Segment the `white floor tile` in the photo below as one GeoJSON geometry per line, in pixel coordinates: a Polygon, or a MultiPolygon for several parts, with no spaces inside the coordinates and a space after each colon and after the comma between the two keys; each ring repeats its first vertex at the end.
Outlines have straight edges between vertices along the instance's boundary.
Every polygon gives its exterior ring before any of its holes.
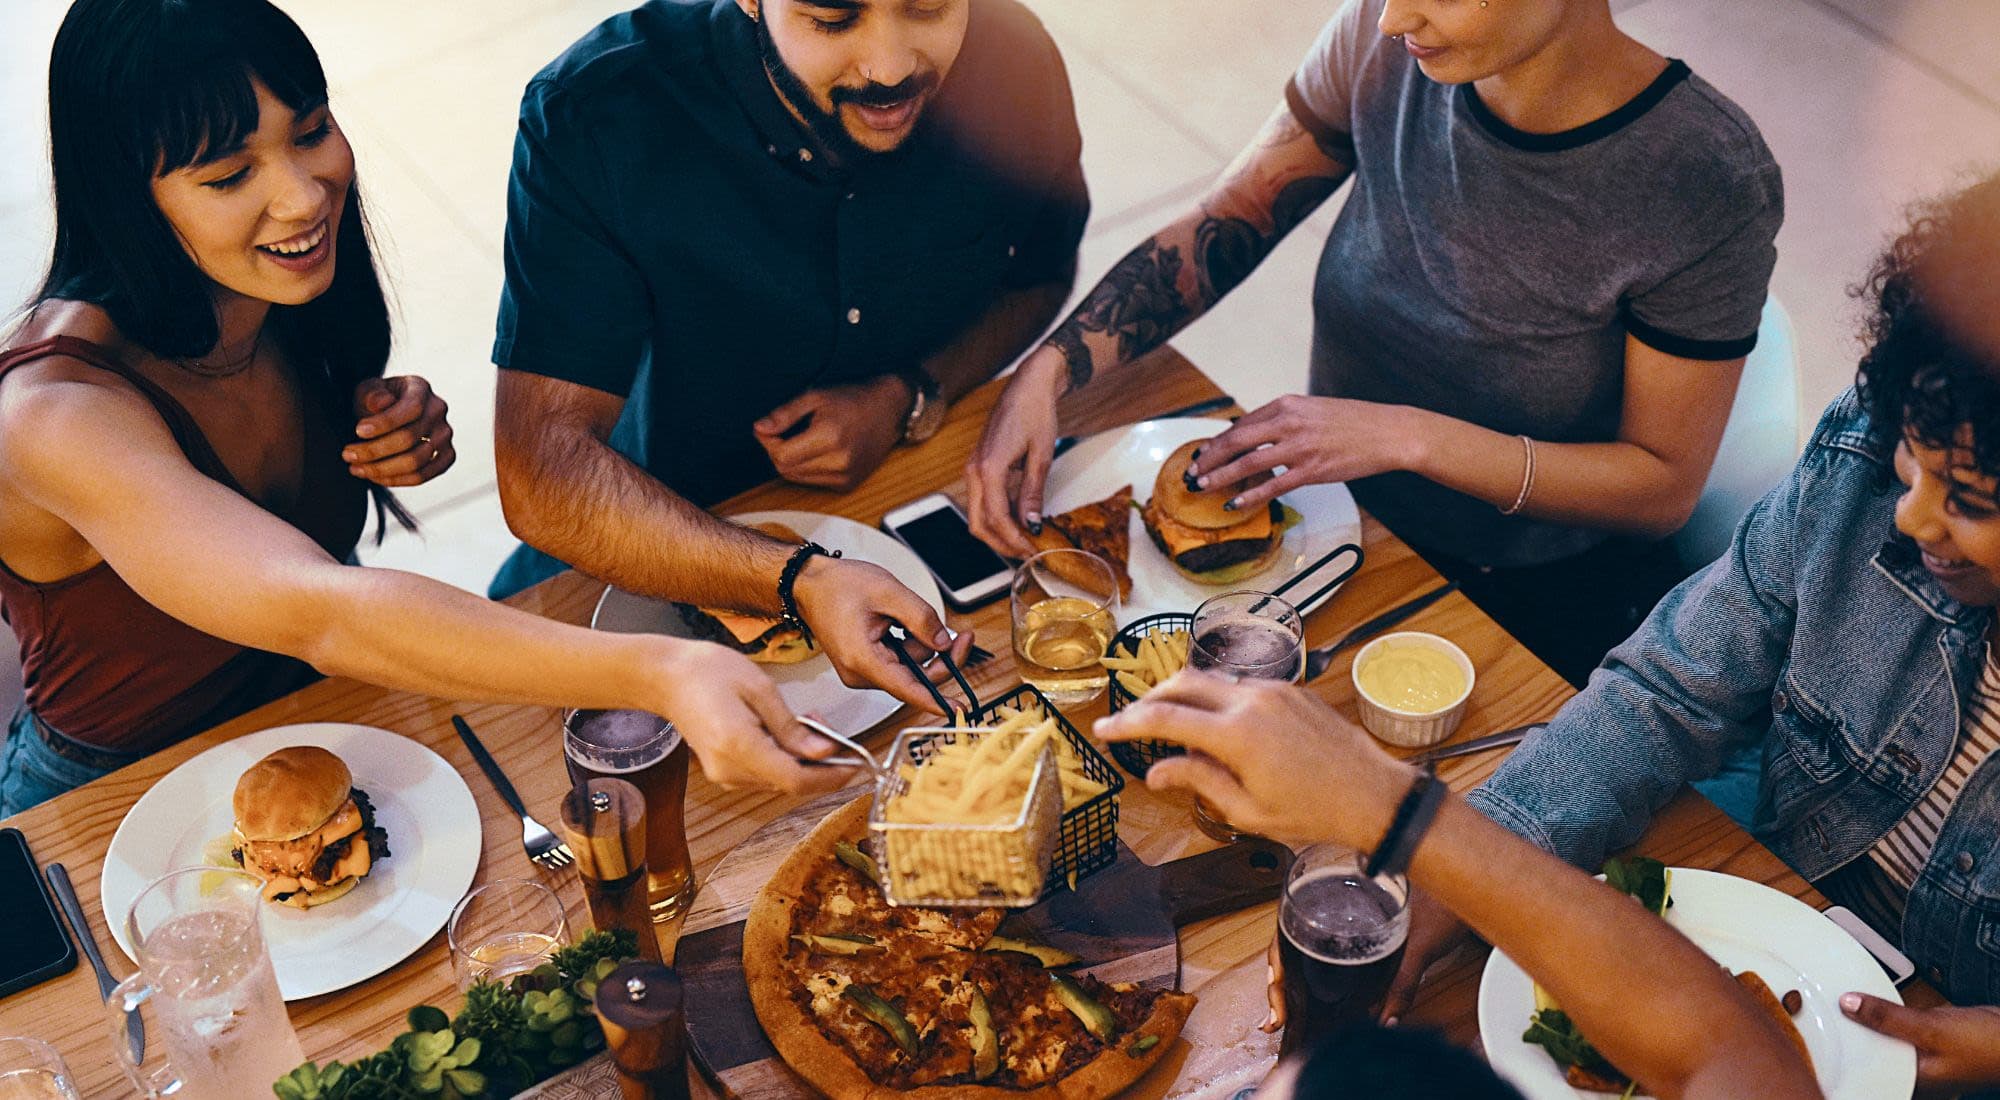
{"type": "Polygon", "coordinates": [[[1819,4],[1842,12],[1890,40],[1916,63],[1933,65],[1982,94],[1990,104],[2000,104],[2000,5],[1989,0],[1813,0],[1819,4]]]}

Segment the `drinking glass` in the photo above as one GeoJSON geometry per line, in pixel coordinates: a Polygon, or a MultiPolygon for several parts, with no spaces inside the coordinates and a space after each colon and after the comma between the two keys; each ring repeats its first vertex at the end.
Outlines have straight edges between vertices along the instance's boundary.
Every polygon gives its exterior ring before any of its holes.
{"type": "Polygon", "coordinates": [[[1279,1059],[1312,1050],[1322,1039],[1352,1024],[1374,1019],[1381,1009],[1404,954],[1409,921],[1407,880],[1401,875],[1366,875],[1366,855],[1335,845],[1321,845],[1301,851],[1289,873],[1279,913],[1281,959],[1286,1020],[1279,1059]]]}
{"type": "Polygon", "coordinates": [[[78,1095],[70,1079],[68,1068],[54,1049],[46,1043],[32,1037],[0,1038],[0,1100],[78,1100],[78,1095]]]}
{"type": "Polygon", "coordinates": [[[447,926],[447,938],[461,993],[482,978],[503,984],[552,960],[554,953],[567,944],[568,932],[563,906],[555,893],[541,884],[526,880],[500,880],[473,889],[455,906],[447,926]]]}
{"type": "MultiPolygon", "coordinates": [[[[1244,591],[1215,596],[1197,607],[1191,628],[1189,666],[1246,678],[1296,682],[1302,677],[1304,660],[1303,620],[1299,610],[1283,599],[1260,592],[1244,591]]],[[[1242,840],[1250,835],[1224,822],[1197,797],[1194,815],[1197,827],[1210,837],[1226,842],[1242,840]]]]}
{"type": "Polygon", "coordinates": [[[1021,677],[1059,707],[1070,708],[1093,702],[1105,689],[1109,674],[1100,662],[1116,629],[1114,621],[1119,604],[1116,577],[1110,565],[1097,555],[1078,549],[1059,549],[1036,553],[1017,569],[1011,588],[1012,640],[1021,677]]]}
{"type": "Polygon", "coordinates": [[[690,750],[677,729],[669,721],[643,711],[627,710],[571,710],[564,720],[565,762],[573,785],[582,786],[594,777],[627,780],[639,789],[645,805],[647,894],[650,919],[655,925],[671,922],[685,913],[697,886],[685,834],[685,799],[690,750]]]}
{"type": "Polygon", "coordinates": [[[178,1100],[220,1100],[269,1094],[273,1082],[306,1061],[287,1013],[261,929],[264,907],[261,879],[243,871],[198,867],[173,871],[151,883],[132,904],[125,927],[140,970],[120,983],[107,998],[112,1046],[137,1090],[146,1097],[174,1096],[178,1100]],[[129,1014],[142,1014],[147,1042],[143,1052],[133,1052],[126,1025],[129,1014]]]}

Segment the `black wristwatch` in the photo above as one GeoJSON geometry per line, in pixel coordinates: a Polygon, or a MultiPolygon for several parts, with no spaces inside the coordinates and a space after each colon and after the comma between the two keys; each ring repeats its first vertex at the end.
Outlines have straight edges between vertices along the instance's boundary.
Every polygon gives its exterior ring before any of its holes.
{"type": "Polygon", "coordinates": [[[925,442],[936,435],[943,425],[949,408],[941,397],[941,391],[937,382],[921,369],[912,367],[895,373],[909,385],[913,393],[913,402],[904,422],[900,443],[915,444],[925,442]]]}

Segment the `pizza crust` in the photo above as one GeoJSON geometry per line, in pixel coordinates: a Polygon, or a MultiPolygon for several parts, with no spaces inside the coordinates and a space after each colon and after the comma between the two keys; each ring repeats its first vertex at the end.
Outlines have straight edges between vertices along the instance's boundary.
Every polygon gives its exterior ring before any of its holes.
{"type": "Polygon", "coordinates": [[[1157,997],[1147,1018],[1136,1028],[1117,1037],[1117,1042],[1065,1077],[1032,1090],[968,1084],[930,1085],[901,1090],[872,1081],[843,1046],[827,1036],[792,996],[796,981],[786,966],[795,911],[813,875],[823,861],[832,859],[835,842],[865,835],[869,802],[865,796],[831,813],[796,846],[763,887],[750,908],[743,939],[743,966],[752,1004],[759,1021],[783,1061],[805,1081],[834,1100],[1104,1100],[1128,1088],[1172,1050],[1197,998],[1188,993],[1166,992],[1157,997]],[[1129,1053],[1133,1043],[1148,1035],[1159,1037],[1151,1049],[1137,1055],[1129,1053]]]}

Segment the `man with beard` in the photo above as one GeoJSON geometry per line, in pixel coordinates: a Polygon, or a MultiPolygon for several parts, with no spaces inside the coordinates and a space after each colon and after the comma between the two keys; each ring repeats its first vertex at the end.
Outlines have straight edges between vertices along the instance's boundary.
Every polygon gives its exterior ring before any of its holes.
{"type": "Polygon", "coordinates": [[[1068,79],[1053,40],[1017,0],[655,0],[602,24],[531,81],[524,97],[509,196],[505,283],[493,356],[500,369],[495,433],[499,488],[510,528],[526,542],[493,583],[499,596],[570,565],[639,593],[757,614],[796,614],[850,683],[873,683],[911,701],[924,697],[877,640],[888,619],[906,624],[919,641],[946,645],[942,624],[884,571],[800,549],[719,521],[705,509],[776,474],[801,485],[850,491],[901,442],[920,442],[936,431],[947,406],[1013,360],[1051,321],[1069,291],[1088,203],[1068,79]],[[794,570],[796,607],[778,591],[794,570]]]}

